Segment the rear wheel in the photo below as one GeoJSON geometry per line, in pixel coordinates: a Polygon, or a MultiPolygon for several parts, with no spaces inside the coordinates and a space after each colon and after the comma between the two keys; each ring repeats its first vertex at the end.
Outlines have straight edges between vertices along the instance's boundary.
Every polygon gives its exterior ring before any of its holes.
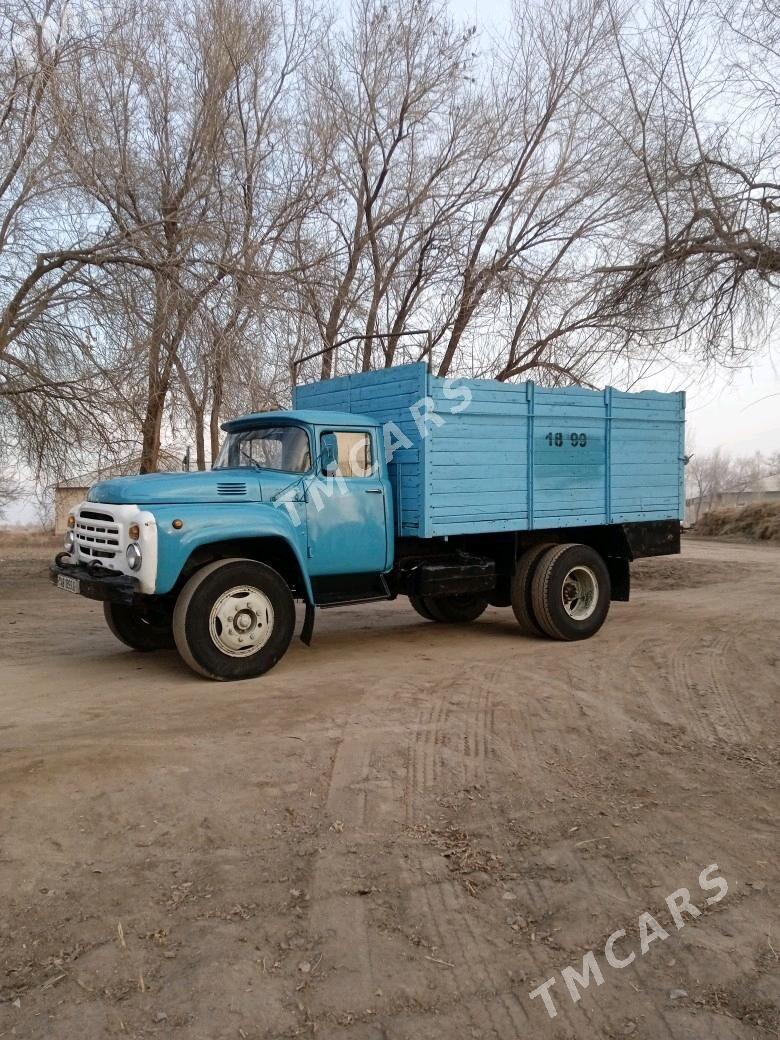
{"type": "Polygon", "coordinates": [[[605,562],[597,552],[588,546],[576,544],[563,544],[549,549],[538,563],[532,583],[532,596],[534,616],[545,633],[554,639],[571,641],[589,638],[599,630],[607,616],[611,598],[610,578],[605,562]]]}
{"type": "Polygon", "coordinates": [[[553,547],[552,543],[542,543],[531,547],[524,552],[518,560],[511,587],[511,604],[516,618],[522,630],[529,635],[543,636],[545,634],[534,615],[532,599],[532,588],[533,578],[540,559],[553,547]]]}
{"type": "Polygon", "coordinates": [[[174,610],[173,630],[177,648],[184,661],[196,672],[216,680],[239,680],[258,676],[270,670],[286,652],[292,637],[295,620],[293,597],[284,579],[268,565],[245,559],[229,559],[212,563],[194,574],[181,591],[174,610]]]}
{"type": "Polygon", "coordinates": [[[104,615],[110,631],[119,641],[133,649],[143,652],[174,648],[171,613],[158,606],[143,608],[105,601],[104,606],[104,615]]]}
{"type": "Polygon", "coordinates": [[[410,595],[409,600],[413,608],[420,616],[429,621],[434,621],[435,619],[428,607],[424,598],[419,596],[410,595]]]}
{"type": "Polygon", "coordinates": [[[483,614],[489,604],[486,596],[479,594],[465,594],[440,597],[424,597],[423,602],[425,607],[430,613],[433,620],[444,623],[464,623],[474,621],[483,614]]]}

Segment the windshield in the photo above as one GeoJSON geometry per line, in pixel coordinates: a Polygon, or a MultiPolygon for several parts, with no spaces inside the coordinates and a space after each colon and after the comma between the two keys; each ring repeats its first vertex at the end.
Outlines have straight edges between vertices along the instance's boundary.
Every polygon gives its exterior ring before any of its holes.
{"type": "Polygon", "coordinates": [[[248,467],[294,473],[305,473],[311,468],[311,461],[308,436],[303,428],[292,426],[259,426],[254,428],[229,433],[220,450],[213,468],[220,469],[248,467]]]}

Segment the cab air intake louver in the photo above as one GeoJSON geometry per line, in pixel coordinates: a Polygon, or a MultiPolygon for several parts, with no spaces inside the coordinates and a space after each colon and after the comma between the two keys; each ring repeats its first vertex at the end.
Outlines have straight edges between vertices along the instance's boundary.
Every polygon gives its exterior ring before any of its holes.
{"type": "Polygon", "coordinates": [[[219,495],[233,497],[237,497],[245,495],[247,491],[247,487],[245,483],[237,482],[225,482],[217,484],[217,490],[219,495]]]}

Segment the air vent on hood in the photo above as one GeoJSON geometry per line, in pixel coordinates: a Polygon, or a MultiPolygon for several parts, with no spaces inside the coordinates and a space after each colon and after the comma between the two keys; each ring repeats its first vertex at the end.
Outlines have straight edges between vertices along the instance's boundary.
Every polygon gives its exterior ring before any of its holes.
{"type": "Polygon", "coordinates": [[[245,483],[241,482],[221,482],[217,484],[217,491],[219,495],[234,497],[246,495],[247,491],[247,487],[245,483]]]}
{"type": "Polygon", "coordinates": [[[92,520],[107,521],[113,523],[115,518],[110,514],[94,511],[90,511],[82,509],[79,514],[80,518],[83,520],[87,519],[92,520]]]}

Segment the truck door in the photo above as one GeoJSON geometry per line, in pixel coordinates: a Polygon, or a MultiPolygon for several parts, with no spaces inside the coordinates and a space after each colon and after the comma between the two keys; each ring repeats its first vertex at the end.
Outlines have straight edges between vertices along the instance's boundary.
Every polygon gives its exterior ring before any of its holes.
{"type": "Polygon", "coordinates": [[[311,575],[367,574],[384,572],[387,567],[387,518],[386,487],[380,475],[374,431],[336,430],[319,430],[318,435],[316,474],[307,491],[307,513],[309,568],[311,575]]]}

